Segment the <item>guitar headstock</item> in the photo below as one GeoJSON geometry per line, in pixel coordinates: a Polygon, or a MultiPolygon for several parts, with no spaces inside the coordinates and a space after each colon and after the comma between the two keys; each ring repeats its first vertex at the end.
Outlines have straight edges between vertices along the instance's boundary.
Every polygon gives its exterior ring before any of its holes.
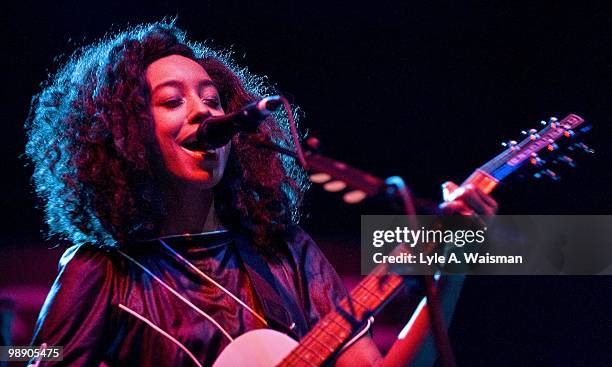
{"type": "Polygon", "coordinates": [[[512,140],[501,144],[507,149],[475,171],[463,184],[471,184],[479,188],[486,193],[491,192],[500,181],[523,166],[528,165],[537,170],[533,175],[536,178],[548,177],[554,180],[559,180],[560,176],[550,165],[575,167],[575,159],[570,155],[579,151],[590,154],[595,152],[585,144],[579,140],[582,135],[589,131],[591,127],[583,125],[584,119],[574,114],[570,114],[560,121],[554,117],[540,123],[544,126],[540,130],[532,129],[522,131],[523,139],[519,142],[512,140]]]}
{"type": "MultiPolygon", "coordinates": [[[[563,133],[563,137],[558,141],[547,145],[547,150],[543,158],[539,158],[530,160],[530,164],[539,168],[543,168],[532,174],[536,178],[548,177],[554,180],[559,180],[561,176],[557,173],[558,169],[554,166],[561,168],[576,168],[576,155],[581,154],[593,154],[595,151],[581,140],[584,134],[590,131],[591,125],[581,125],[572,129],[566,129],[563,133]]],[[[547,125],[552,125],[557,123],[552,118],[547,125]]],[[[544,120],[542,123],[545,124],[544,120]]]]}
{"type": "Polygon", "coordinates": [[[547,121],[541,121],[542,128],[538,131],[537,129],[523,130],[522,133],[524,137],[521,142],[511,141],[501,144],[507,148],[506,152],[487,164],[489,169],[495,166],[501,166],[491,171],[492,175],[499,180],[515,169],[527,163],[538,170],[532,175],[537,178],[548,177],[554,180],[559,180],[559,174],[553,170],[552,165],[575,168],[575,159],[572,155],[578,151],[591,154],[595,152],[579,139],[592,127],[583,125],[584,119],[572,113],[562,120],[552,117],[547,121]]]}

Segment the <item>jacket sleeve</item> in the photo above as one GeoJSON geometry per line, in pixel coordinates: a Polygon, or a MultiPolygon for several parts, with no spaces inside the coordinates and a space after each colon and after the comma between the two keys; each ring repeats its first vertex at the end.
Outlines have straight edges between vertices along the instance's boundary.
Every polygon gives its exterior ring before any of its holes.
{"type": "Polygon", "coordinates": [[[304,292],[306,317],[311,329],[317,322],[327,314],[335,309],[339,302],[347,296],[347,291],[340,278],[332,266],[317,245],[308,234],[296,226],[293,230],[293,239],[292,250],[295,255],[304,292]]]}
{"type": "Polygon", "coordinates": [[[97,366],[100,362],[107,347],[110,324],[109,323],[113,288],[112,280],[113,266],[108,254],[99,249],[82,246],[73,246],[66,251],[60,260],[59,273],[48,295],[39,315],[32,343],[33,346],[39,346],[45,343],[49,346],[63,346],[63,361],[42,361],[39,366],[97,366]]]}

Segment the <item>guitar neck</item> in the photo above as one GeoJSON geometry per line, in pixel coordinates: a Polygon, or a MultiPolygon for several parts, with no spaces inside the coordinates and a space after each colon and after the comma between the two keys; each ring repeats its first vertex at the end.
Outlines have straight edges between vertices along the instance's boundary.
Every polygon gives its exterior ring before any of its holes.
{"type": "MultiPolygon", "coordinates": [[[[386,265],[381,264],[369,275],[337,306],[336,311],[331,312],[327,315],[304,337],[300,343],[278,366],[320,366],[332,357],[357,329],[365,324],[369,318],[375,314],[391,299],[393,294],[403,286],[403,278],[395,273],[390,273],[386,265]]],[[[403,245],[399,245],[402,249],[398,251],[403,251],[403,245]]]]}

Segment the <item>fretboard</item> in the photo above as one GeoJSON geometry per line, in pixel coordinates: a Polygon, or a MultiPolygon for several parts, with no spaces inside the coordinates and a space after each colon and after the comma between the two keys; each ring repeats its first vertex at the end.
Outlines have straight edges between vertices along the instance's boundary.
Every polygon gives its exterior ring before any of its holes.
{"type": "MultiPolygon", "coordinates": [[[[357,286],[353,290],[348,297],[343,300],[334,311],[325,316],[302,340],[299,345],[277,366],[320,366],[332,357],[353,334],[358,329],[366,323],[369,318],[380,310],[396,291],[400,289],[403,284],[403,278],[395,273],[389,273],[387,265],[381,264],[357,286]]],[[[393,252],[404,252],[403,245],[399,245],[393,252]]]]}

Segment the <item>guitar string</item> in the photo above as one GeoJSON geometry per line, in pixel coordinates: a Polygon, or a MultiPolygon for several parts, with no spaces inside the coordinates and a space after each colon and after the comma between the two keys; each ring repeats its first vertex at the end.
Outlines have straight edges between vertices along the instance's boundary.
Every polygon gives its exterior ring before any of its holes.
{"type": "MultiPolygon", "coordinates": [[[[296,365],[296,362],[300,359],[310,365],[314,366],[318,366],[320,364],[313,364],[308,357],[304,357],[304,351],[298,352],[299,346],[298,346],[284,359],[282,365],[286,363],[290,365],[296,365]]],[[[345,350],[353,344],[366,333],[367,333],[371,326],[375,318],[371,317],[367,319],[367,324],[357,333],[342,347],[341,351],[345,350]]],[[[312,349],[305,345],[305,348],[310,351],[312,356],[318,357],[322,364],[328,357],[324,357],[319,354],[312,352],[312,349]]],[[[342,340],[337,336],[335,336],[326,331],[324,326],[321,330],[329,335],[334,336],[341,344],[342,340]]],[[[333,354],[334,348],[328,346],[329,355],[333,354]]],[[[318,338],[312,338],[318,342],[322,345],[327,346],[327,345],[319,341],[318,338]]],[[[305,344],[311,343],[309,341],[303,340],[300,344],[304,343],[305,344]]]]}
{"type": "MultiPolygon", "coordinates": [[[[326,333],[329,335],[331,334],[324,329],[327,327],[315,327],[311,335],[303,340],[302,343],[306,348],[310,350],[306,345],[314,343],[317,339],[321,337],[321,334],[326,333]]],[[[380,280],[375,276],[370,276],[354,293],[354,297],[350,297],[353,299],[362,295],[358,294],[361,290],[365,290],[370,292],[372,292],[366,289],[371,285],[367,283],[379,283],[380,280]]],[[[343,348],[344,349],[350,345],[359,337],[366,331],[370,328],[371,322],[369,318],[366,327],[348,342],[343,348]]],[[[338,322],[335,318],[340,317],[342,321],[346,321],[340,314],[336,314],[328,319],[332,322],[339,326],[346,332],[346,326],[338,322]]],[[[341,344],[343,339],[341,339],[336,336],[337,341],[341,344]]],[[[291,354],[295,357],[299,357],[299,353],[291,354]]],[[[376,271],[371,275],[376,275],[377,271],[376,271]]],[[[363,308],[369,309],[367,308],[362,305],[363,308]]],[[[380,299],[380,297],[376,297],[380,299]]]]}
{"type": "MultiPolygon", "coordinates": [[[[342,331],[350,333],[350,330],[346,330],[346,326],[336,320],[336,318],[340,315],[341,321],[345,321],[341,315],[335,313],[328,317],[324,317],[321,321],[329,321],[328,325],[321,324],[315,327],[308,336],[304,338],[298,347],[294,349],[290,355],[288,356],[287,361],[298,358],[303,359],[301,350],[305,349],[310,350],[307,345],[315,343],[314,339],[320,338],[324,332],[322,330],[332,323],[337,325],[342,331]]],[[[338,345],[342,344],[343,339],[345,338],[341,337],[337,339],[338,345]]]]}
{"type": "MultiPolygon", "coordinates": [[[[380,275],[376,274],[382,272],[382,268],[380,272],[379,269],[375,269],[372,274],[378,276],[370,276],[354,292],[352,299],[354,300],[364,295],[364,291],[376,295],[380,300],[385,299],[379,297],[368,288],[372,285],[368,283],[379,283],[383,286],[382,292],[388,292],[383,288],[386,284],[385,282],[381,282],[380,275]]],[[[365,334],[370,327],[374,317],[370,317],[367,321],[367,325],[359,332],[354,336],[343,346],[342,350],[344,350],[365,334]]],[[[318,341],[319,336],[317,335],[319,330],[331,335],[330,333],[326,331],[326,325],[322,324],[323,327],[313,330],[313,334],[309,338],[302,341],[305,344],[311,344],[315,341],[318,341]]],[[[335,318],[330,318],[331,321],[341,326],[335,318]]],[[[439,278],[439,273],[435,276],[436,280],[439,278]]],[[[337,318],[340,314],[335,314],[333,317],[337,318]]],[[[346,321],[342,316],[340,321],[346,321]]],[[[340,342],[342,340],[337,337],[336,338],[340,342]]],[[[291,356],[287,359],[289,360],[291,356]]]]}
{"type": "Polygon", "coordinates": [[[181,343],[176,339],[169,334],[158,326],[156,325],[150,320],[139,314],[135,311],[124,305],[120,303],[118,306],[121,309],[129,313],[142,321],[167,338],[184,351],[193,361],[198,367],[204,367],[199,362],[195,356],[181,343]]]}
{"type": "Polygon", "coordinates": [[[299,362],[295,360],[296,358],[299,360],[301,360],[307,364],[314,367],[318,367],[318,365],[309,360],[309,359],[302,354],[301,354],[294,356],[294,361],[292,362],[290,362],[288,358],[286,363],[289,363],[290,366],[299,366],[299,362]]]}
{"type": "MultiPolygon", "coordinates": [[[[292,359],[298,358],[304,360],[310,364],[310,361],[305,358],[304,354],[303,349],[312,350],[307,346],[315,342],[311,340],[320,336],[316,334],[321,334],[320,327],[316,327],[311,334],[310,332],[308,337],[303,339],[301,343],[293,350],[287,358],[288,363],[292,359]]],[[[332,322],[339,326],[343,331],[347,331],[346,326],[334,319],[340,316],[343,322],[344,320],[340,314],[335,313],[329,317],[325,317],[322,321],[328,319],[332,324],[332,322]]],[[[350,333],[350,329],[348,332],[350,333]]],[[[343,338],[339,340],[343,340],[343,338]]]]}
{"type": "MultiPolygon", "coordinates": [[[[315,338],[319,330],[323,326],[320,324],[322,326],[316,327],[305,337],[297,347],[293,349],[287,357],[283,360],[291,365],[293,365],[298,360],[302,360],[309,364],[312,364],[306,356],[305,350],[311,350],[307,345],[312,343],[311,339],[315,338]]],[[[323,322],[327,319],[331,319],[332,316],[328,317],[325,317],[320,321],[323,322]]],[[[342,339],[340,339],[340,344],[342,339]]]]}
{"type": "Polygon", "coordinates": [[[334,349],[330,346],[322,341],[318,338],[314,339],[318,342],[318,344],[322,346],[326,349],[331,353],[335,352],[334,351],[334,349]]]}
{"type": "Polygon", "coordinates": [[[203,316],[216,326],[224,335],[231,342],[234,340],[228,332],[213,318],[205,312],[196,306],[191,302],[183,296],[154,274],[151,271],[134,259],[120,250],[117,250],[120,254],[128,259],[134,263],[158,282],[174,295],[189,306],[199,314],[203,316]]]}
{"type": "Polygon", "coordinates": [[[268,324],[265,318],[260,315],[235,295],[213,279],[190,262],[181,255],[167,244],[163,239],[159,238],[158,240],[164,247],[185,264],[191,269],[206,280],[210,282],[229,296],[246,309],[261,322],[262,322],[267,328],[268,324]]]}
{"type": "MultiPolygon", "coordinates": [[[[333,337],[337,340],[339,344],[342,344],[343,339],[334,334],[330,334],[326,329],[329,324],[333,323],[341,327],[343,331],[347,331],[347,327],[336,320],[339,316],[342,321],[346,321],[340,314],[335,314],[328,318],[324,318],[321,322],[330,321],[327,325],[323,324],[319,327],[315,327],[309,335],[308,337],[303,340],[300,345],[309,350],[308,345],[313,343],[322,336],[323,333],[334,336],[333,337]]],[[[371,292],[367,288],[372,285],[368,283],[380,283],[380,279],[377,278],[379,273],[383,273],[383,269],[375,269],[371,275],[365,281],[355,292],[354,296],[358,296],[359,291],[364,290],[371,292]]],[[[343,350],[348,347],[366,332],[371,326],[373,317],[370,317],[367,321],[367,325],[351,339],[346,344],[343,348],[343,350]]],[[[300,347],[299,345],[286,359],[287,363],[295,362],[296,359],[305,359],[299,351],[300,347]]]]}
{"type": "Polygon", "coordinates": [[[314,350],[308,347],[309,346],[305,344],[304,347],[306,349],[310,352],[310,354],[306,354],[302,356],[304,360],[311,362],[308,356],[311,356],[318,359],[319,360],[318,364],[315,360],[316,365],[318,365],[324,361],[323,357],[318,353],[316,353],[316,346],[314,350]]]}

